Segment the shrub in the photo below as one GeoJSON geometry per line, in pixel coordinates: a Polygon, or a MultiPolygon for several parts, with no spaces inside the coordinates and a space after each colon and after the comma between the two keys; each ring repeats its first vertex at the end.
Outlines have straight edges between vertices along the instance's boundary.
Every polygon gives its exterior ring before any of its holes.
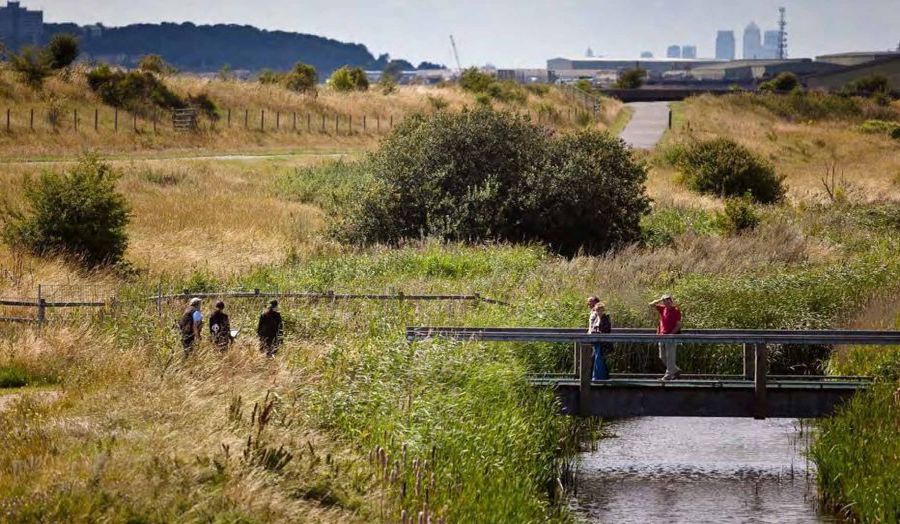
{"type": "Polygon", "coordinates": [[[279,83],[281,80],[281,75],[275,72],[270,69],[263,69],[260,73],[258,77],[258,83],[265,85],[273,85],[279,83]]]}
{"type": "Polygon", "coordinates": [[[532,83],[524,86],[525,90],[534,95],[540,97],[546,96],[550,91],[550,87],[545,84],[532,83]]]}
{"type": "Polygon", "coordinates": [[[344,66],[334,72],[330,77],[329,82],[333,89],[343,92],[354,91],[366,91],[369,87],[369,83],[364,71],[357,67],[352,67],[344,66]]]}
{"type": "Polygon", "coordinates": [[[624,70],[618,77],[615,87],[621,89],[637,89],[643,86],[647,77],[647,71],[639,68],[624,70]]]}
{"type": "Polygon", "coordinates": [[[10,66],[20,77],[25,84],[34,89],[40,89],[45,79],[51,74],[51,70],[42,51],[39,48],[31,46],[24,46],[19,53],[14,53],[10,55],[10,66]]]}
{"type": "Polygon", "coordinates": [[[87,73],[88,85],[101,99],[106,104],[138,113],[148,113],[155,107],[166,109],[182,108],[187,103],[170,90],[159,78],[148,72],[132,71],[128,72],[114,71],[107,65],[103,65],[87,73]]]}
{"type": "Polygon", "coordinates": [[[124,197],[115,187],[119,175],[109,165],[92,156],[86,156],[70,172],[63,174],[44,172],[36,182],[26,179],[24,193],[28,208],[25,212],[6,209],[4,239],[10,246],[23,247],[38,255],[51,254],[62,254],[75,257],[88,266],[117,263],[121,260],[127,246],[126,226],[128,222],[129,209],[124,197]]]}
{"type": "Polygon", "coordinates": [[[700,208],[692,207],[664,207],[654,209],[653,212],[643,217],[641,221],[642,239],[647,246],[654,248],[662,247],[672,244],[676,237],[688,233],[699,235],[710,235],[718,232],[719,227],[713,214],[700,208]]]}
{"type": "Polygon", "coordinates": [[[483,109],[450,114],[445,112],[409,117],[384,140],[380,149],[371,156],[369,167],[374,180],[356,198],[338,232],[342,238],[360,243],[397,242],[404,239],[432,236],[447,240],[476,241],[483,240],[541,242],[569,255],[582,248],[590,252],[603,252],[640,237],[639,218],[649,207],[642,188],[646,175],[644,167],[634,162],[622,141],[594,130],[554,139],[524,117],[483,109]]]}
{"type": "Polygon", "coordinates": [[[593,86],[590,80],[584,79],[578,79],[574,84],[574,88],[587,93],[593,93],[593,86]]]}
{"type": "Polygon", "coordinates": [[[199,112],[207,117],[211,120],[217,121],[220,117],[218,108],[214,101],[206,93],[202,93],[196,96],[188,96],[188,104],[196,107],[199,111],[199,112]]]}
{"type": "Polygon", "coordinates": [[[881,75],[876,74],[872,74],[847,83],[841,90],[841,94],[852,96],[871,97],[879,94],[886,95],[891,93],[890,85],[887,78],[881,75]]]}
{"type": "Polygon", "coordinates": [[[143,72],[164,75],[174,74],[178,70],[169,64],[159,55],[155,54],[149,54],[142,57],[138,65],[138,69],[143,72]]]}
{"type": "Polygon", "coordinates": [[[290,90],[302,93],[306,93],[315,90],[316,83],[318,82],[318,76],[315,68],[310,65],[298,62],[294,66],[292,70],[284,76],[283,82],[286,88],[290,90]]]}
{"type": "Polygon", "coordinates": [[[29,377],[26,371],[19,367],[6,367],[0,366],[0,388],[19,388],[28,385],[29,377]]]}
{"type": "Polygon", "coordinates": [[[788,93],[801,88],[800,82],[797,76],[791,72],[782,72],[772,79],[762,83],[759,86],[759,91],[765,92],[788,93]]]}
{"type": "Polygon", "coordinates": [[[470,67],[462,72],[459,79],[459,84],[462,89],[474,93],[486,93],[490,86],[494,82],[494,78],[490,75],[483,73],[474,67],[470,67]]]}
{"type": "Polygon", "coordinates": [[[758,215],[753,205],[752,197],[748,195],[740,198],[728,198],[725,203],[724,211],[717,216],[717,223],[722,230],[731,233],[739,233],[755,229],[760,220],[758,215]]]}
{"type": "Polygon", "coordinates": [[[711,140],[697,142],[686,148],[676,158],[676,166],[681,170],[684,182],[687,187],[697,192],[725,197],[739,197],[749,194],[754,201],[762,203],[772,203],[780,201],[784,195],[783,177],[776,175],[773,167],[744,147],[730,139],[724,138],[717,138],[711,140]]]}
{"type": "Polygon", "coordinates": [[[862,133],[893,135],[893,133],[900,129],[900,123],[875,119],[864,121],[864,123],[858,128],[862,133]]]}
{"type": "Polygon", "coordinates": [[[78,39],[74,36],[70,34],[57,34],[52,37],[45,50],[45,54],[48,67],[54,70],[65,68],[74,63],[80,54],[78,39]]]}

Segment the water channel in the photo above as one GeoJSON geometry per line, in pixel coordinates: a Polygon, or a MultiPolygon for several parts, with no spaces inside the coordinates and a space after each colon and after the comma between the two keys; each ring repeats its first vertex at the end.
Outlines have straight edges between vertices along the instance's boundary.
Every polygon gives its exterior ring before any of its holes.
{"type": "Polygon", "coordinates": [[[835,521],[820,511],[816,499],[814,465],[804,457],[809,441],[809,429],[802,430],[799,421],[778,419],[759,421],[749,419],[709,418],[647,417],[608,422],[603,432],[610,437],[599,440],[596,451],[584,453],[579,467],[577,489],[571,500],[571,509],[581,519],[588,522],[649,524],[660,522],[822,523],[835,521]]]}

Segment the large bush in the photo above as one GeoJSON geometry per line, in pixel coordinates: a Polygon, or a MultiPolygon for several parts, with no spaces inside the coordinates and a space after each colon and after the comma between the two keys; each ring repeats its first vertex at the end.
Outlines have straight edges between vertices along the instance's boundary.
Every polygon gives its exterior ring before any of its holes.
{"type": "Polygon", "coordinates": [[[314,91],[318,78],[316,70],[312,65],[297,62],[290,72],[286,74],[283,81],[286,88],[293,91],[304,93],[314,91]]]}
{"type": "Polygon", "coordinates": [[[802,87],[798,78],[793,72],[782,72],[770,80],[764,82],[759,85],[759,90],[763,92],[789,93],[802,87]]]}
{"type": "Polygon", "coordinates": [[[480,71],[476,68],[472,67],[463,71],[460,77],[459,82],[461,88],[476,95],[476,100],[483,105],[489,105],[491,99],[509,103],[523,104],[527,100],[528,94],[520,85],[514,82],[497,80],[494,76],[480,71]]]}
{"type": "Polygon", "coordinates": [[[44,80],[51,74],[51,70],[47,63],[46,56],[41,49],[33,46],[24,46],[19,53],[11,53],[9,59],[9,63],[12,70],[17,73],[23,82],[33,89],[40,89],[43,85],[44,80]]]}
{"type": "Polygon", "coordinates": [[[25,248],[36,254],[59,254],[73,256],[89,266],[120,262],[127,246],[126,228],[130,211],[123,195],[115,190],[119,175],[108,165],[89,155],[65,175],[45,171],[36,182],[26,179],[24,193],[28,208],[24,211],[6,209],[4,239],[12,246],[25,248]]]}
{"type": "Polygon", "coordinates": [[[647,77],[647,70],[636,68],[623,71],[617,80],[615,87],[621,89],[637,89],[643,86],[647,77]]]}
{"type": "Polygon", "coordinates": [[[188,104],[169,89],[162,80],[150,72],[138,71],[132,71],[126,72],[112,69],[106,65],[101,65],[87,74],[88,85],[106,104],[133,112],[145,114],[153,111],[154,108],[171,109],[184,107],[188,104]]]}
{"type": "Polygon", "coordinates": [[[525,118],[484,109],[409,117],[386,138],[379,150],[370,157],[369,167],[374,180],[352,205],[339,233],[349,240],[366,243],[387,242],[429,236],[456,241],[511,241],[540,242],[569,255],[583,249],[594,254],[640,238],[639,218],[648,210],[648,200],[644,193],[645,168],[633,160],[623,142],[602,132],[590,131],[555,139],[525,118]]]}
{"type": "Polygon", "coordinates": [[[676,166],[681,170],[684,184],[692,190],[721,197],[741,197],[748,194],[753,200],[762,203],[773,203],[781,200],[785,192],[783,178],[776,174],[773,166],[741,145],[728,138],[717,138],[710,140],[696,142],[680,150],[674,159],[676,166]]]}
{"type": "Polygon", "coordinates": [[[357,67],[350,67],[346,66],[334,71],[329,80],[331,87],[337,91],[345,92],[354,91],[364,91],[368,90],[369,86],[368,78],[363,70],[357,67]]]}
{"type": "Polygon", "coordinates": [[[68,34],[57,34],[52,37],[45,50],[45,58],[49,67],[55,70],[67,67],[73,63],[78,57],[80,52],[78,40],[75,36],[68,34]]]}

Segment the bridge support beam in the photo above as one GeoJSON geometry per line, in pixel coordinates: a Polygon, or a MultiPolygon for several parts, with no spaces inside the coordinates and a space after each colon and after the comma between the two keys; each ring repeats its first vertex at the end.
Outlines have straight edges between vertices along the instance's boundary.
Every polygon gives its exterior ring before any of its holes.
{"type": "Polygon", "coordinates": [[[751,381],[754,379],[755,357],[755,344],[749,343],[743,343],[743,376],[744,380],[751,381]]]}
{"type": "Polygon", "coordinates": [[[768,369],[767,348],[767,344],[755,344],[755,366],[754,389],[754,418],[758,420],[766,419],[768,413],[767,392],[767,373],[768,369]]]}
{"type": "Polygon", "coordinates": [[[578,344],[579,366],[579,399],[578,414],[586,416],[590,404],[591,392],[591,385],[593,366],[593,348],[591,344],[578,344]]]}

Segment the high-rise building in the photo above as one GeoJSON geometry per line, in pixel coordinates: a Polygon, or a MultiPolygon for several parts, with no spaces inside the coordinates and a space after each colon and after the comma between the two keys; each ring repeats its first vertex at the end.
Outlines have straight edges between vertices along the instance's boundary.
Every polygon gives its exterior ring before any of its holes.
{"type": "Polygon", "coordinates": [[[778,30],[767,30],[764,32],[763,49],[763,56],[760,58],[766,58],[775,59],[779,57],[779,50],[781,38],[781,32],[778,30]]]}
{"type": "Polygon", "coordinates": [[[667,55],[666,53],[667,58],[682,58],[682,51],[680,46],[676,45],[670,45],[667,49],[667,55]]]}
{"type": "Polygon", "coordinates": [[[728,30],[720,30],[717,35],[716,42],[716,60],[734,60],[736,55],[735,54],[736,44],[734,31],[728,30]]]}
{"type": "Polygon", "coordinates": [[[697,56],[697,49],[695,45],[682,45],[682,58],[689,59],[695,59],[697,56]]]}
{"type": "Polygon", "coordinates": [[[648,51],[644,51],[640,53],[640,58],[647,59],[652,59],[654,55],[653,54],[652,52],[648,51]]]}
{"type": "Polygon", "coordinates": [[[585,57],[587,58],[591,58],[595,57],[594,52],[591,47],[588,47],[585,53],[585,57]]]}
{"type": "Polygon", "coordinates": [[[762,42],[760,28],[752,21],[745,29],[743,35],[743,59],[756,59],[763,58],[762,42]]]}
{"type": "Polygon", "coordinates": [[[16,49],[25,44],[36,45],[40,43],[43,32],[43,11],[32,11],[21,7],[19,1],[9,1],[5,7],[0,7],[0,40],[9,48],[16,49]]]}

